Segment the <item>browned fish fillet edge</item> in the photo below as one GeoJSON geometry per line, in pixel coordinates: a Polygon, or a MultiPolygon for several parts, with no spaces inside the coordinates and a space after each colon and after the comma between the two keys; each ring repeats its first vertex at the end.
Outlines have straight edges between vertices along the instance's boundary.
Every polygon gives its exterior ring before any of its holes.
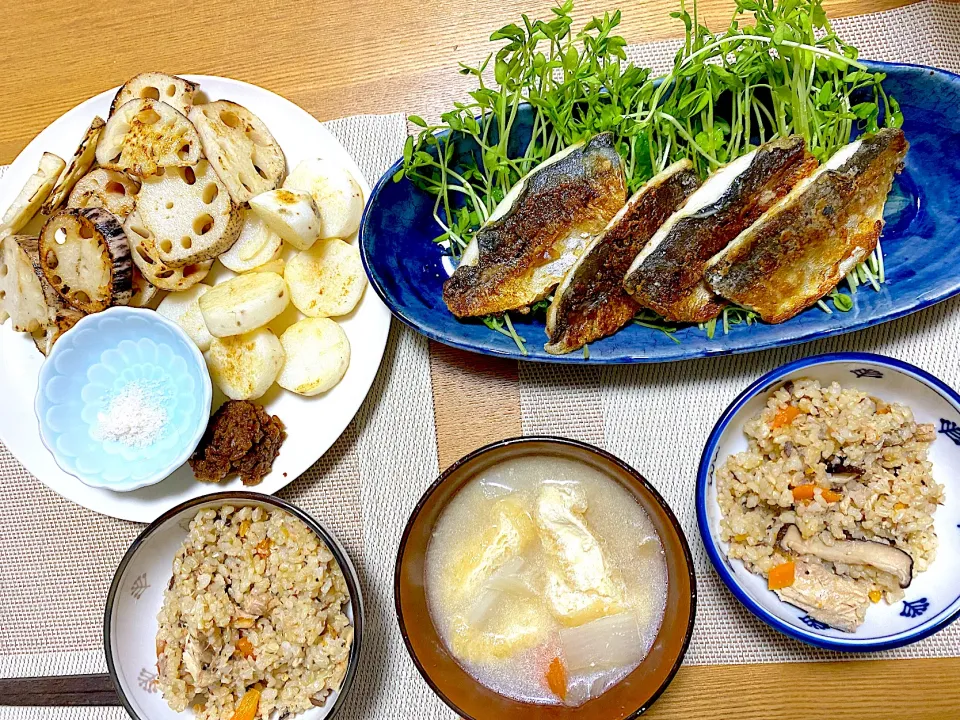
{"type": "Polygon", "coordinates": [[[802,181],[754,224],[743,232],[707,264],[706,277],[715,292],[759,314],[763,321],[774,324],[786,321],[814,304],[836,287],[843,277],[875,250],[883,225],[883,209],[894,178],[902,169],[909,144],[900,128],[886,128],[871,136],[860,139],[840,150],[811,176],[802,181]]]}
{"type": "Polygon", "coordinates": [[[549,158],[523,178],[499,204],[491,217],[477,233],[466,250],[457,269],[443,285],[443,298],[449,310],[458,318],[479,317],[515,310],[526,311],[531,304],[549,295],[592,237],[601,231],[626,202],[626,183],[623,164],[611,133],[602,133],[581,144],[574,145],[549,158]]]}
{"type": "Polygon", "coordinates": [[[685,159],[674,163],[645,183],[627,202],[602,232],[591,240],[580,257],[560,282],[546,315],[546,331],[549,341],[543,346],[546,352],[557,355],[569,353],[589,343],[612,334],[630,322],[641,306],[623,289],[623,278],[631,262],[667,218],[679,208],[701,183],[690,160],[685,159]]]}
{"type": "Polygon", "coordinates": [[[652,309],[671,322],[690,323],[705,322],[717,316],[727,303],[706,285],[703,274],[706,263],[790,190],[799,181],[813,172],[817,164],[800,136],[791,136],[769,142],[724,166],[711,175],[681,209],[667,220],[632,263],[624,282],[625,289],[643,306],[652,309]]]}

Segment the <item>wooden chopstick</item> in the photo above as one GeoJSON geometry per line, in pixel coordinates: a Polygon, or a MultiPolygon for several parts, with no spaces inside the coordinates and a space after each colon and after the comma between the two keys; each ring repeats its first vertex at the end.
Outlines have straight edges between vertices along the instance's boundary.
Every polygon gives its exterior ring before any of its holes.
{"type": "Polygon", "coordinates": [[[106,674],[93,674],[56,677],[12,678],[0,679],[0,706],[114,706],[121,704],[110,676],[106,674]]]}

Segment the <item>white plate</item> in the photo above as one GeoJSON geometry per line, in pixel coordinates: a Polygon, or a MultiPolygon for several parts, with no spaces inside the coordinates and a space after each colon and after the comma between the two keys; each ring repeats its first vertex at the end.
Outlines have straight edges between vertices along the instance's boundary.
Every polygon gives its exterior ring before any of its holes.
{"type": "MultiPolygon", "coordinates": [[[[390,313],[369,288],[355,311],[344,318],[336,318],[346,332],[351,346],[351,363],[343,380],[331,392],[308,399],[275,387],[258,401],[285,423],[288,435],[270,474],[255,488],[244,488],[238,477],[220,485],[197,482],[187,465],[157,485],[126,493],[90,488],[60,469],[42,444],[33,410],[39,370],[43,360],[29,336],[15,333],[8,322],[0,328],[0,398],[4,398],[0,421],[0,440],[36,478],[62,496],[100,514],[146,523],[187,499],[220,491],[245,489],[273,494],[302,474],[326,452],[351,421],[371,387],[383,355],[389,331],[390,313]]],[[[267,90],[240,81],[208,76],[184,76],[196,82],[209,100],[232,100],[250,109],[266,123],[286,154],[288,170],[305,158],[322,157],[338,161],[351,170],[367,198],[371,190],[355,161],[329,131],[303,109],[267,90]]],[[[69,111],[41,132],[20,154],[7,171],[0,186],[0,209],[4,211],[37,167],[42,151],[54,152],[68,162],[96,113],[106,119],[116,88],[100,94],[69,111]]],[[[220,266],[216,279],[231,274],[220,266]]]]}

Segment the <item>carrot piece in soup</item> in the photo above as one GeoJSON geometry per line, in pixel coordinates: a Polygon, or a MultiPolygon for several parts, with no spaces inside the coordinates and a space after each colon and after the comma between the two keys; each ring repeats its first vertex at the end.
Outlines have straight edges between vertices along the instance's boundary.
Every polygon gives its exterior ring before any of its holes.
{"type": "Polygon", "coordinates": [[[772,425],[772,429],[778,429],[790,425],[795,418],[801,414],[801,410],[795,406],[789,405],[779,411],[778,411],[774,418],[772,425]]]}
{"type": "Polygon", "coordinates": [[[795,580],[795,563],[791,561],[777,566],[771,569],[768,576],[768,589],[772,590],[776,590],[791,586],[795,580]]]}
{"type": "Polygon", "coordinates": [[[792,491],[794,501],[811,500],[814,498],[815,492],[815,486],[811,484],[805,484],[793,488],[792,491]]]}
{"type": "Polygon", "coordinates": [[[566,700],[567,690],[567,679],[566,670],[560,657],[554,657],[550,663],[549,667],[545,675],[549,689],[558,697],[562,700],[566,700]]]}

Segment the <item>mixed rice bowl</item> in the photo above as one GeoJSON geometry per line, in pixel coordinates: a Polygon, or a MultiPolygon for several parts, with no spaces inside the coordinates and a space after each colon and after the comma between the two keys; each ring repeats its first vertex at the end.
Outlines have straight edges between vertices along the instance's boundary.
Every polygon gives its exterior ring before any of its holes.
{"type": "Polygon", "coordinates": [[[237,713],[249,718],[268,718],[275,710],[281,718],[324,704],[332,692],[339,691],[347,670],[355,630],[346,614],[351,598],[342,572],[330,550],[304,522],[281,509],[225,506],[200,510],[190,523],[188,535],[174,558],[172,575],[158,619],[157,648],[158,685],[166,702],[176,711],[192,709],[201,720],[229,720],[237,713]]]}
{"type": "Polygon", "coordinates": [[[933,515],[944,498],[944,488],[933,479],[928,451],[937,434],[931,424],[917,424],[910,409],[834,383],[823,388],[817,380],[797,379],[772,392],[763,410],[744,425],[749,448],[719,463],[714,477],[720,512],[719,534],[731,559],[740,559],[748,570],[767,579],[769,587],[783,600],[804,609],[814,620],[851,633],[862,623],[871,603],[900,601],[914,576],[927,570],[936,557],[937,542],[933,515]]]}

